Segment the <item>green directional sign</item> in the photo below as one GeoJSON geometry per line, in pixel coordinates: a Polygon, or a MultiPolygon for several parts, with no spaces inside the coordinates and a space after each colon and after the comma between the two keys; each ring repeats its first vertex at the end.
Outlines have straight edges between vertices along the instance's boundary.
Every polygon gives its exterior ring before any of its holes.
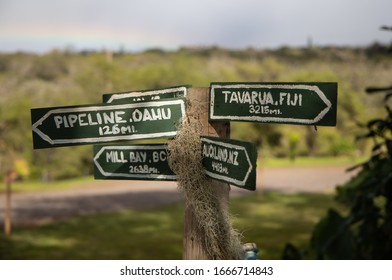
{"type": "Polygon", "coordinates": [[[185,98],[187,94],[187,88],[192,87],[189,85],[182,85],[180,86],[162,89],[135,91],[117,93],[105,94],[103,96],[103,103],[127,103],[144,102],[164,99],[171,98],[185,98]]]}
{"type": "Polygon", "coordinates": [[[257,153],[256,146],[252,143],[247,142],[202,136],[201,139],[202,143],[203,163],[207,176],[243,188],[250,190],[255,190],[256,186],[256,169],[257,153]]]}
{"type": "Polygon", "coordinates": [[[209,116],[211,120],[238,121],[242,121],[297,124],[328,126],[336,126],[337,83],[211,83],[210,88],[210,107],[209,116]]]}
{"type": "Polygon", "coordinates": [[[176,177],[168,165],[167,156],[167,145],[155,144],[150,144],[146,145],[116,145],[106,146],[94,145],[94,174],[96,179],[110,179],[143,180],[158,180],[175,181],[176,177]]]}
{"type": "Polygon", "coordinates": [[[165,100],[128,104],[106,104],[50,108],[32,109],[31,111],[34,149],[53,147],[117,141],[167,137],[173,137],[177,132],[177,127],[182,121],[185,115],[185,103],[183,99],[169,99],[165,100]]]}
{"type": "MultiPolygon", "coordinates": [[[[168,162],[167,144],[140,144],[138,145],[110,145],[106,146],[98,145],[94,145],[94,173],[96,179],[114,179],[137,180],[163,180],[172,181],[176,180],[176,176],[170,168],[168,162]]],[[[255,190],[256,180],[256,168],[257,152],[256,147],[253,143],[205,136],[201,137],[203,158],[202,163],[205,169],[206,174],[211,178],[241,187],[250,190],[255,190]]]]}

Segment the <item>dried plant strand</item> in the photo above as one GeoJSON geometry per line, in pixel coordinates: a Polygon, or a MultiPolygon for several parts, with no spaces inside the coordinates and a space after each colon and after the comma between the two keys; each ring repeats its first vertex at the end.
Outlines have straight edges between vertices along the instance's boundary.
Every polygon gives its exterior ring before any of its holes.
{"type": "Polygon", "coordinates": [[[201,241],[207,253],[211,259],[243,259],[243,250],[240,241],[240,235],[233,229],[229,213],[227,203],[221,203],[214,192],[213,181],[206,177],[202,163],[202,146],[200,137],[202,130],[202,125],[198,117],[202,112],[204,106],[193,101],[192,110],[197,114],[188,115],[186,119],[179,128],[176,138],[168,143],[169,163],[170,167],[177,176],[178,189],[183,192],[185,200],[192,208],[198,224],[200,232],[205,236],[201,241]]]}

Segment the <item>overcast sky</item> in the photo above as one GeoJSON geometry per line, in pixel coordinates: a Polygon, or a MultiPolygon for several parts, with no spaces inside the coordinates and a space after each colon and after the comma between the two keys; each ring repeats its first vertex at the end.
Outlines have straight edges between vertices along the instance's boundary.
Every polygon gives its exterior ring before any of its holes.
{"type": "Polygon", "coordinates": [[[175,49],[182,46],[210,46],[214,45],[229,48],[272,48],[284,46],[305,46],[310,38],[315,45],[365,46],[375,42],[390,43],[392,39],[391,32],[380,31],[380,26],[387,25],[392,26],[392,0],[174,0],[24,0],[0,0],[0,52],[26,51],[45,52],[55,48],[71,47],[76,50],[109,48],[116,50],[120,48],[130,51],[135,51],[151,48],[175,49]]]}

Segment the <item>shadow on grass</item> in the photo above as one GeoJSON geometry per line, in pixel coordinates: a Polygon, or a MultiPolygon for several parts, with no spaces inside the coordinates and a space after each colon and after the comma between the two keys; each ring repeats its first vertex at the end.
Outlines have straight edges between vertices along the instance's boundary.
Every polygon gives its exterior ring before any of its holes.
{"type": "Polygon", "coordinates": [[[335,205],[332,195],[308,193],[285,194],[274,192],[265,192],[263,197],[254,195],[237,199],[231,206],[231,212],[234,216],[234,224],[236,228],[240,230],[243,235],[243,242],[255,242],[261,251],[261,258],[266,259],[280,259],[285,245],[290,242],[299,247],[305,249],[308,245],[311,233],[313,228],[320,218],[325,215],[326,209],[335,205]]]}
{"type": "Polygon", "coordinates": [[[63,221],[40,226],[26,227],[15,229],[10,239],[2,239],[0,258],[5,259],[182,259],[182,253],[183,211],[180,203],[157,209],[149,210],[127,210],[116,213],[73,218],[63,221]]]}
{"type": "MultiPolygon", "coordinates": [[[[148,210],[126,210],[115,213],[79,217],[40,226],[23,227],[15,229],[10,239],[0,238],[0,259],[148,259],[182,259],[183,210],[182,202],[167,206],[148,210]]],[[[333,203],[331,195],[317,194],[285,194],[268,192],[261,198],[256,194],[231,200],[231,211],[235,228],[242,232],[244,242],[255,242],[262,251],[261,258],[266,259],[280,259],[285,243],[290,242],[300,247],[306,245],[313,227],[317,221],[333,203]]]]}

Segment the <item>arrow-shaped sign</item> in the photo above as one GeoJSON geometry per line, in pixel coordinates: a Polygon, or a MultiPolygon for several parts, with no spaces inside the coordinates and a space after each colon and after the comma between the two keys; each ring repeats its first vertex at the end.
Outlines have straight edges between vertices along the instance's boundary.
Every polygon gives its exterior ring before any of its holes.
{"type": "Polygon", "coordinates": [[[171,137],[175,136],[177,132],[177,125],[181,123],[185,115],[185,103],[183,99],[167,99],[169,100],[129,104],[106,104],[79,106],[33,109],[31,111],[34,148],[45,148],[59,146],[65,146],[83,144],[89,144],[125,140],[131,140],[152,138],[171,137]]]}
{"type": "Polygon", "coordinates": [[[313,125],[336,126],[336,120],[337,88],[337,83],[211,83],[210,92],[210,120],[241,121],[283,123],[313,125]]]}
{"type": "Polygon", "coordinates": [[[250,190],[255,190],[256,186],[256,170],[257,152],[256,147],[253,143],[212,137],[202,137],[201,139],[202,143],[203,163],[207,176],[231,184],[250,190]]]}
{"type": "Polygon", "coordinates": [[[94,145],[94,173],[96,179],[113,179],[156,180],[176,181],[176,176],[175,175],[168,165],[167,156],[167,145],[159,144],[149,144],[147,145],[118,145],[104,146],[94,145]]]}
{"type": "MultiPolygon", "coordinates": [[[[176,180],[176,176],[170,168],[168,162],[167,145],[163,144],[144,144],[142,145],[118,145],[102,146],[98,145],[94,146],[94,173],[96,179],[117,179],[140,180],[176,180]]],[[[250,190],[255,190],[256,176],[256,164],[257,156],[256,147],[253,143],[210,137],[201,137],[202,147],[203,164],[206,173],[209,177],[250,190]]]]}
{"type": "Polygon", "coordinates": [[[117,93],[103,94],[103,102],[106,103],[123,103],[121,104],[127,103],[144,102],[164,99],[173,98],[185,98],[187,94],[187,89],[191,85],[184,85],[180,86],[162,89],[135,91],[117,93]]]}

